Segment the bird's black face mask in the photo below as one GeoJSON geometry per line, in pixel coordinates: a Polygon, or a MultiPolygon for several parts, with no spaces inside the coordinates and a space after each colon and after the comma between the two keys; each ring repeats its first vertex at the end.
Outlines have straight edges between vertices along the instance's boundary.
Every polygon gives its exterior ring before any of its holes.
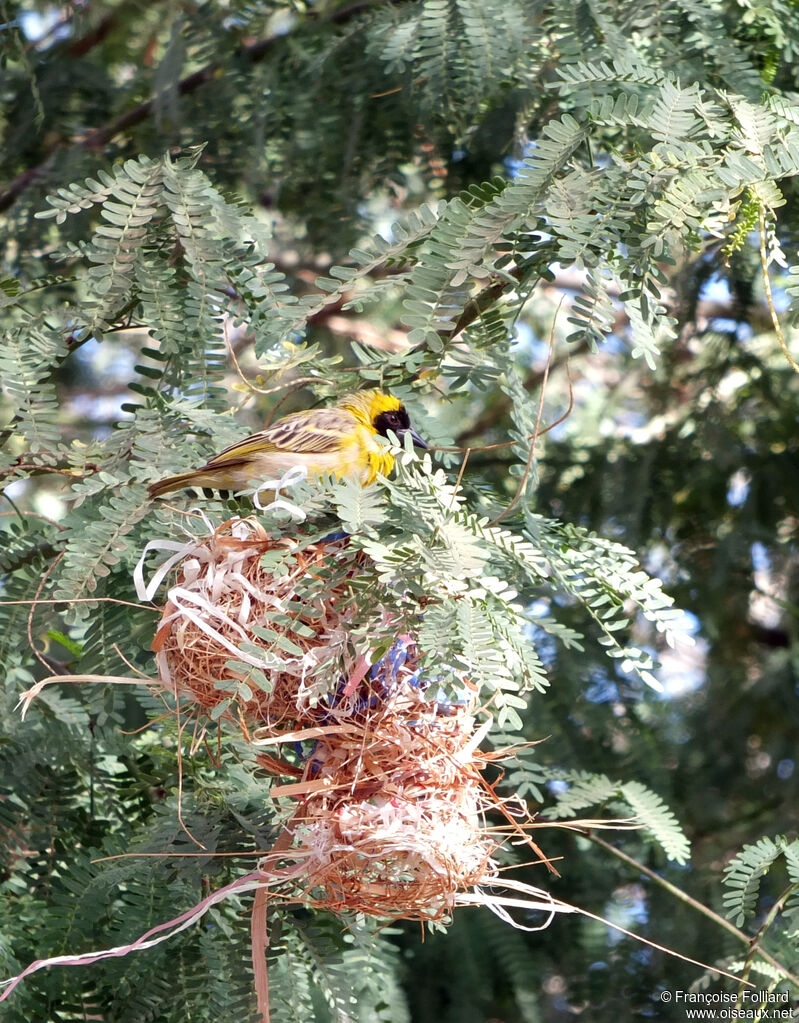
{"type": "Polygon", "coordinates": [[[417,432],[411,427],[409,415],[403,406],[396,410],[392,410],[380,413],[375,419],[373,423],[375,430],[382,436],[387,437],[389,429],[394,433],[402,441],[406,433],[410,434],[415,446],[426,449],[427,445],[417,432]]]}

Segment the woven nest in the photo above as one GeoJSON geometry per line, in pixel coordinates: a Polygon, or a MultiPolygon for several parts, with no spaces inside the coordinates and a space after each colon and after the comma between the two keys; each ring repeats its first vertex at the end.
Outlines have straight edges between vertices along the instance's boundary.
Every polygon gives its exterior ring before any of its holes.
{"type": "Polygon", "coordinates": [[[434,920],[450,915],[457,892],[483,881],[496,871],[492,856],[500,843],[485,830],[484,813],[492,804],[481,784],[482,755],[476,751],[472,718],[457,705],[426,703],[417,689],[405,684],[394,696],[370,708],[368,702],[353,714],[335,713],[336,723],[317,729],[322,735],[306,757],[302,780],[273,789],[273,795],[292,795],[304,798],[291,826],[305,865],[303,902],[335,911],[358,911],[378,918],[434,920]]]}
{"type": "Polygon", "coordinates": [[[358,555],[347,551],[347,538],[308,543],[285,537],[272,539],[255,519],[233,519],[221,525],[208,540],[198,543],[180,562],[153,645],[161,681],[172,692],[188,698],[203,711],[212,714],[225,701],[225,715],[235,708],[240,719],[249,724],[267,724],[271,727],[297,718],[299,697],[310,677],[319,673],[320,668],[339,659],[347,642],[349,581],[357,571],[358,555]]]}
{"type": "Polygon", "coordinates": [[[377,918],[434,920],[448,916],[454,907],[456,892],[485,881],[495,868],[491,857],[496,845],[483,836],[480,809],[480,793],[473,783],[462,786],[460,791],[433,792],[413,798],[376,796],[366,801],[342,801],[332,811],[318,804],[309,808],[302,825],[302,839],[310,854],[306,864],[309,903],[335,911],[361,912],[377,918]]]}

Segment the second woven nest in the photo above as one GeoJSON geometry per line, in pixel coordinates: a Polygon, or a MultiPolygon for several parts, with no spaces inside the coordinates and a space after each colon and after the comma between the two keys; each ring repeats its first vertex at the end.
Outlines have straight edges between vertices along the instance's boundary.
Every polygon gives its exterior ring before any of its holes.
{"type": "Polygon", "coordinates": [[[291,795],[301,800],[291,826],[305,864],[303,901],[338,912],[353,911],[384,919],[440,920],[452,913],[457,893],[491,876],[496,869],[492,856],[500,843],[486,831],[485,812],[493,806],[480,781],[485,758],[476,747],[473,718],[459,705],[426,702],[417,688],[405,682],[391,695],[382,690],[377,701],[367,699],[375,685],[363,684],[359,709],[340,710],[328,716],[329,724],[317,728],[322,735],[305,756],[302,780],[274,788],[273,795],[291,795]]]}

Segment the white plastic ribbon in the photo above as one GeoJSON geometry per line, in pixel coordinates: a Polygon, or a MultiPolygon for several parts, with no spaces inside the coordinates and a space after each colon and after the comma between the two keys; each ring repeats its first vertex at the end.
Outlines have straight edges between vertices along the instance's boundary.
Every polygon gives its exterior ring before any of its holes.
{"type": "Polygon", "coordinates": [[[197,548],[198,544],[197,539],[181,544],[176,541],[162,540],[152,540],[147,543],[133,572],[133,578],[137,596],[141,600],[151,601],[164,578],[177,563],[188,554],[197,548]],[[149,583],[145,584],[144,579],[144,562],[150,550],[171,551],[176,552],[159,566],[149,583]]]}
{"type": "Polygon", "coordinates": [[[283,510],[287,512],[298,521],[303,521],[307,516],[303,509],[279,496],[281,489],[293,487],[307,478],[308,473],[306,467],[298,465],[291,468],[278,479],[269,480],[262,483],[252,495],[253,501],[257,509],[262,511],[277,510],[283,510]],[[274,494],[274,498],[268,505],[262,505],[260,501],[260,494],[265,491],[270,491],[274,494]]]}
{"type": "Polygon", "coordinates": [[[189,512],[195,514],[199,515],[202,519],[208,531],[209,535],[213,535],[215,532],[215,528],[203,509],[199,506],[194,506],[189,509],[189,512]]]}
{"type": "Polygon", "coordinates": [[[543,889],[509,878],[485,878],[470,892],[459,892],[455,898],[456,905],[481,905],[486,907],[506,923],[518,930],[533,932],[545,929],[550,925],[556,914],[582,912],[577,908],[556,899],[543,889]],[[508,912],[508,908],[518,908],[530,911],[540,911],[547,914],[545,922],[535,925],[524,925],[513,919],[508,912]],[[527,897],[525,899],[505,894],[493,894],[485,890],[483,886],[494,892],[511,891],[527,897]]]}

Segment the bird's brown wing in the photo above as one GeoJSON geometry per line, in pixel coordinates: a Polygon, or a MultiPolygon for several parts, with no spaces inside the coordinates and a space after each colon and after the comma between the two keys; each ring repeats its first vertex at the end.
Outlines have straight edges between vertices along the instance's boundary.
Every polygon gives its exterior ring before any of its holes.
{"type": "Polygon", "coordinates": [[[210,460],[204,468],[218,468],[234,464],[244,464],[252,454],[273,451],[285,451],[297,453],[332,453],[342,448],[358,423],[351,413],[335,408],[323,408],[316,410],[300,412],[283,417],[270,427],[231,445],[210,460]]]}

